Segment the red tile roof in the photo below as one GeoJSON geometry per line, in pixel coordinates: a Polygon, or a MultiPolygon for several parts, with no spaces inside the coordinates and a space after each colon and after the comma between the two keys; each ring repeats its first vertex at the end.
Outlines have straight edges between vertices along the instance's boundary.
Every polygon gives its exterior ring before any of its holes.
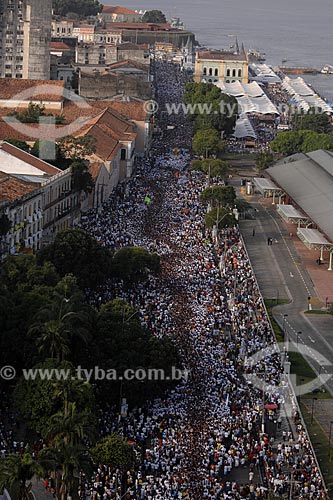
{"type": "Polygon", "coordinates": [[[134,11],[124,7],[118,6],[106,6],[104,5],[102,12],[102,14],[115,14],[133,15],[138,15],[138,13],[134,11]]]}
{"type": "Polygon", "coordinates": [[[72,48],[70,46],[63,42],[51,41],[50,45],[51,49],[56,50],[72,50],[72,48]]]}
{"type": "Polygon", "coordinates": [[[108,107],[122,115],[125,118],[136,121],[146,121],[149,115],[147,112],[145,105],[145,101],[111,101],[107,102],[103,101],[108,105],[108,107]]]}
{"type": "Polygon", "coordinates": [[[246,55],[244,54],[235,54],[230,52],[216,51],[204,51],[198,53],[198,59],[217,60],[247,61],[246,60],[246,55]]]}
{"type": "Polygon", "coordinates": [[[6,201],[11,203],[36,190],[36,192],[38,188],[35,183],[30,183],[0,171],[0,202],[4,202],[6,201]]]}
{"type": "Polygon", "coordinates": [[[51,176],[61,172],[61,170],[32,155],[8,143],[3,142],[0,147],[3,151],[32,166],[51,176]]]}
{"type": "Polygon", "coordinates": [[[17,79],[10,79],[10,81],[6,78],[0,78],[0,100],[10,99],[23,92],[30,90],[29,96],[25,100],[30,101],[34,99],[37,100],[45,100],[61,102],[64,100],[61,89],[64,89],[64,81],[48,80],[39,80],[17,79]],[[53,95],[51,87],[55,88],[55,92],[53,95]],[[43,93],[43,88],[47,87],[45,90],[46,94],[43,93]]]}
{"type": "Polygon", "coordinates": [[[81,129],[81,130],[74,135],[78,137],[89,135],[95,139],[95,144],[96,150],[94,155],[105,161],[109,161],[113,159],[115,155],[122,147],[120,143],[122,141],[132,141],[136,139],[135,125],[127,120],[118,113],[110,109],[106,108],[92,119],[87,121],[81,129]]]}

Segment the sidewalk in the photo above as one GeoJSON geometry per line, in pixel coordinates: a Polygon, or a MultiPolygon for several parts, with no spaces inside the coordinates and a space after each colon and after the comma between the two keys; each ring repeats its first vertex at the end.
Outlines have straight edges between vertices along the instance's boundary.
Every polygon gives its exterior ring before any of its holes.
{"type": "MultiPolygon", "coordinates": [[[[324,263],[318,265],[316,261],[320,255],[320,251],[308,249],[298,237],[297,234],[297,225],[295,224],[289,223],[279,216],[282,224],[284,226],[288,239],[291,240],[300,259],[302,266],[306,269],[309,274],[320,299],[321,303],[314,301],[313,305],[313,309],[319,309],[325,305],[327,297],[329,302],[333,302],[333,272],[328,271],[328,252],[324,252],[324,263]]],[[[276,209],[276,206],[272,206],[272,198],[259,197],[258,201],[261,205],[269,209],[276,209]]]]}

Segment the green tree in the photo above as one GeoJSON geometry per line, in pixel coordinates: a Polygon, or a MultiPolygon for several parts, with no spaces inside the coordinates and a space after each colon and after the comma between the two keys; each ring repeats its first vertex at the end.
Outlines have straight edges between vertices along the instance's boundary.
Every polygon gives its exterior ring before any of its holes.
{"type": "Polygon", "coordinates": [[[51,357],[59,362],[63,361],[71,351],[71,342],[74,337],[79,338],[81,342],[87,343],[90,335],[88,327],[87,315],[84,310],[76,311],[76,305],[68,298],[59,295],[55,293],[52,302],[49,306],[44,307],[37,313],[36,322],[29,328],[29,335],[35,339],[36,344],[39,353],[44,355],[46,358],[51,357]]]}
{"type": "Polygon", "coordinates": [[[217,207],[214,208],[205,215],[205,224],[207,228],[211,229],[215,226],[220,230],[226,227],[233,227],[236,223],[235,217],[231,214],[229,210],[226,210],[222,208],[217,207]]]}
{"type": "Polygon", "coordinates": [[[305,113],[297,113],[293,115],[292,123],[294,130],[310,130],[319,133],[330,133],[333,131],[331,122],[329,116],[325,113],[317,113],[316,109],[312,108],[305,113]]]}
{"type": "Polygon", "coordinates": [[[211,178],[217,178],[225,180],[227,178],[230,168],[230,164],[226,162],[219,159],[206,159],[204,160],[197,160],[192,164],[192,168],[197,170],[202,171],[210,175],[211,178]]]}
{"type": "Polygon", "coordinates": [[[191,116],[194,121],[196,130],[203,129],[210,129],[214,128],[228,136],[233,132],[238,114],[238,106],[237,101],[234,97],[222,93],[220,89],[215,85],[211,83],[188,83],[185,90],[184,101],[187,105],[193,106],[193,114],[191,116]]]}
{"type": "Polygon", "coordinates": [[[135,461],[135,454],[132,447],[128,444],[116,433],[113,433],[99,441],[91,451],[92,456],[96,464],[100,464],[107,465],[114,468],[119,467],[131,467],[135,461]]]}
{"type": "Polygon", "coordinates": [[[233,207],[236,198],[235,189],[231,186],[214,186],[205,188],[200,196],[201,201],[211,202],[213,206],[228,207],[233,207]]]}
{"type": "Polygon", "coordinates": [[[81,161],[76,161],[71,164],[72,179],[73,187],[74,191],[83,191],[89,194],[93,190],[94,186],[94,182],[92,177],[89,171],[89,167],[85,162],[81,161]]]}
{"type": "Polygon", "coordinates": [[[195,153],[200,156],[206,157],[208,154],[212,155],[217,154],[220,139],[218,131],[215,129],[209,129],[205,130],[198,130],[195,134],[193,140],[193,149],[195,153]]]}
{"type": "Polygon", "coordinates": [[[45,151],[54,153],[55,158],[46,160],[51,164],[62,170],[66,170],[69,166],[70,162],[64,155],[63,157],[63,152],[59,145],[59,144],[52,142],[54,141],[41,140],[37,140],[31,148],[30,153],[31,154],[36,157],[40,157],[41,151],[45,151]]]}
{"type": "Polygon", "coordinates": [[[47,261],[52,262],[60,276],[64,276],[67,274],[73,274],[77,279],[78,285],[82,288],[89,288],[94,289],[105,282],[111,275],[111,269],[112,257],[111,253],[108,249],[103,247],[90,235],[82,229],[71,229],[57,234],[54,242],[41,250],[37,255],[37,259],[38,263],[42,264],[47,261]]]}
{"type": "Polygon", "coordinates": [[[29,153],[30,151],[30,146],[24,141],[17,139],[7,139],[6,142],[24,151],[29,153]]]}
{"type": "Polygon", "coordinates": [[[54,13],[61,16],[65,16],[70,13],[74,13],[83,19],[89,16],[94,16],[103,10],[103,5],[97,0],[53,0],[53,5],[54,13]]]}
{"type": "Polygon", "coordinates": [[[256,158],[256,167],[258,170],[262,170],[267,168],[271,166],[274,162],[274,156],[272,153],[268,152],[265,152],[258,154],[256,158]]]}
{"type": "Polygon", "coordinates": [[[299,130],[297,131],[282,132],[270,144],[272,150],[278,152],[282,153],[285,155],[290,155],[301,152],[306,153],[320,149],[325,149],[333,152],[333,136],[328,134],[318,133],[311,130],[299,130]]]}
{"type": "Polygon", "coordinates": [[[64,116],[60,115],[54,115],[50,113],[45,113],[45,106],[40,105],[30,102],[27,109],[23,111],[19,112],[15,111],[9,113],[7,117],[14,117],[22,123],[38,123],[42,117],[49,117],[54,119],[54,123],[58,124],[62,124],[64,121],[64,116]]]}
{"type": "Polygon", "coordinates": [[[115,254],[112,261],[113,273],[117,276],[126,281],[132,283],[146,279],[149,272],[155,274],[160,271],[160,257],[155,253],[150,253],[145,249],[141,247],[132,247],[124,247],[115,254]]]}
{"type": "Polygon", "coordinates": [[[151,10],[145,12],[142,18],[142,22],[145,23],[161,23],[163,24],[167,22],[166,18],[163,12],[159,10],[151,10]]]}
{"type": "Polygon", "coordinates": [[[32,485],[31,481],[32,477],[36,475],[40,477],[43,473],[43,469],[38,461],[36,461],[29,452],[26,452],[22,455],[13,454],[4,459],[0,460],[0,491],[2,492],[5,487],[17,493],[17,498],[20,500],[31,500],[31,495],[32,485]]]}
{"type": "Polygon", "coordinates": [[[59,147],[61,152],[62,157],[66,158],[74,162],[82,160],[92,155],[96,151],[95,140],[93,136],[87,135],[83,137],[79,137],[67,136],[61,139],[59,143],[59,147]]]}

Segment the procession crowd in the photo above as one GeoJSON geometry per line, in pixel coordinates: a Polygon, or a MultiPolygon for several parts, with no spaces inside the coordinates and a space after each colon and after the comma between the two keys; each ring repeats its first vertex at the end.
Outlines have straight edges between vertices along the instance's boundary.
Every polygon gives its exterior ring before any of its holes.
{"type": "MultiPolygon", "coordinates": [[[[128,470],[113,470],[101,463],[93,479],[83,477],[81,493],[106,500],[116,498],[155,500],[182,498],[203,500],[267,498],[271,487],[277,495],[288,492],[296,480],[297,499],[325,498],[324,488],[304,429],[299,425],[295,443],[276,444],[263,432],[262,425],[269,414],[262,408],[269,402],[279,408],[285,400],[281,387],[281,360],[275,349],[270,349],[274,339],[237,225],[222,231],[215,246],[203,225],[206,206],[198,199],[207,182],[203,173],[188,170],[190,154],[186,146],[191,136],[190,125],[181,114],[169,118],[174,128],[155,141],[148,157],[139,161],[135,175],[125,186],[119,187],[100,212],[92,212],[83,219],[82,226],[97,238],[100,244],[115,250],[127,245],[142,246],[159,254],[162,260],[162,276],[153,277],[129,290],[123,288],[122,283],[110,283],[88,298],[95,306],[116,297],[123,298],[140,311],[141,322],[156,336],[167,336],[175,342],[190,376],[165,396],[134,410],[120,421],[114,409],[103,409],[98,416],[102,435],[116,430],[134,445],[137,456],[136,466],[128,470]],[[250,382],[254,374],[270,385],[263,388],[250,382]],[[259,351],[265,354],[259,362],[251,361],[251,355],[259,351]]],[[[165,102],[180,102],[187,76],[174,65],[159,61],[156,72],[164,78],[156,78],[157,96],[161,109],[165,102]]]]}
{"type": "MultiPolygon", "coordinates": [[[[127,245],[141,246],[161,256],[162,273],[128,289],[120,282],[111,281],[95,292],[87,292],[87,299],[96,307],[119,296],[140,311],[140,322],[156,336],[169,338],[176,344],[189,375],[162,398],[147,402],[142,408],[132,408],[128,415],[119,418],[119,410],[108,406],[107,399],[98,413],[100,437],[116,431],[133,445],[137,457],[135,465],[127,470],[113,468],[101,463],[92,477],[80,475],[80,497],[105,500],[171,500],[268,499],[270,490],[278,496],[288,495],[293,487],[293,498],[305,500],[327,498],[305,428],[299,422],[296,432],[277,442],[262,429],[273,416],[265,409],[266,405],[282,406],[285,398],[280,355],[274,348],[274,338],[238,227],[224,228],[214,243],[203,222],[208,207],[200,201],[200,194],[207,184],[205,174],[188,169],[191,158],[189,144],[192,134],[191,123],[181,114],[169,117],[171,128],[155,140],[148,157],[138,160],[135,175],[124,185],[119,186],[99,211],[92,211],[82,218],[81,226],[96,238],[101,245],[116,251],[127,245]],[[253,383],[255,375],[263,384],[253,383]],[[259,352],[263,353],[259,359],[252,356],[259,352]]],[[[161,61],[156,64],[156,94],[161,110],[167,102],[181,102],[183,89],[188,76],[175,65],[161,61]]],[[[0,453],[23,452],[25,443],[15,443],[13,434],[5,430],[4,417],[0,412],[0,453]]]]}

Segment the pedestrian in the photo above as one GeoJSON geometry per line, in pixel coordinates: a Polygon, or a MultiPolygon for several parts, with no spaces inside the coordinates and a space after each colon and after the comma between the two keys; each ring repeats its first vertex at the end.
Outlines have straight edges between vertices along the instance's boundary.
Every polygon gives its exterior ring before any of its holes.
{"type": "Polygon", "coordinates": [[[252,235],[254,237],[256,232],[255,228],[253,228],[252,235]]]}

